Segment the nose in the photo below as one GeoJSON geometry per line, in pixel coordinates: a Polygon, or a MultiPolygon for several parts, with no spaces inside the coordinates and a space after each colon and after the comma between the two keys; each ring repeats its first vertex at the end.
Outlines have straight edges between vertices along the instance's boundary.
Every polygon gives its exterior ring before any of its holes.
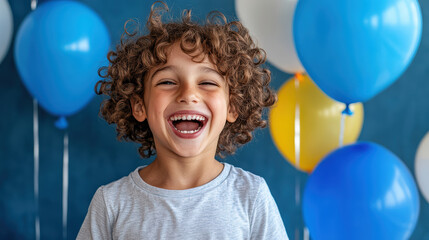
{"type": "Polygon", "coordinates": [[[197,91],[196,87],[195,87],[188,83],[187,83],[180,85],[179,92],[177,98],[177,102],[182,103],[198,103],[199,101],[198,91],[197,91]]]}

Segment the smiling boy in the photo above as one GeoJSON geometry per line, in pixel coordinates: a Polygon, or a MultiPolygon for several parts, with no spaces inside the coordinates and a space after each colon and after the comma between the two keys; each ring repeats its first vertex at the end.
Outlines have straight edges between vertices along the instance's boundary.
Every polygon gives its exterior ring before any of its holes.
{"type": "Polygon", "coordinates": [[[246,29],[238,22],[227,23],[222,14],[218,16],[224,23],[210,21],[205,25],[199,25],[191,21],[191,14],[187,11],[181,22],[163,23],[157,9],[152,9],[147,26],[150,33],[122,44],[108,55],[110,63],[98,92],[109,96],[101,108],[101,114],[108,122],[117,124],[118,138],[135,141],[142,144],[139,150],[143,158],[156,154],[156,158],[149,165],[138,168],[128,176],[99,188],[94,196],[83,224],[77,238],[84,239],[288,239],[281,217],[266,183],[262,178],[227,163],[222,163],[215,159],[215,154],[233,153],[238,146],[252,140],[251,132],[258,127],[264,127],[267,123],[261,119],[263,108],[271,106],[275,101],[275,96],[268,87],[270,80],[269,71],[260,66],[265,60],[264,52],[255,46],[246,29]]]}
{"type": "Polygon", "coordinates": [[[140,174],[144,181],[150,185],[166,189],[187,189],[203,185],[216,177],[223,170],[223,165],[214,158],[220,133],[223,129],[226,121],[233,123],[237,117],[237,113],[230,108],[228,87],[223,76],[218,73],[215,66],[205,56],[201,62],[196,62],[181,50],[180,43],[175,43],[168,50],[166,63],[150,71],[145,85],[143,101],[138,96],[131,100],[134,118],[140,122],[147,120],[154,138],[157,153],[156,160],[146,167],[140,170],[140,174]]]}

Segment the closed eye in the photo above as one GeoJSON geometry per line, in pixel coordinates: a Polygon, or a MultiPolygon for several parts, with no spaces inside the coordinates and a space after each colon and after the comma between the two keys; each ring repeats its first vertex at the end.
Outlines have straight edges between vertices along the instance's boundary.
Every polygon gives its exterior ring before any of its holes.
{"type": "Polygon", "coordinates": [[[205,82],[201,82],[200,85],[206,85],[219,86],[217,83],[209,81],[203,81],[205,82]]]}
{"type": "Polygon", "coordinates": [[[161,85],[175,85],[175,82],[174,82],[170,80],[163,80],[159,82],[156,84],[156,86],[161,85]]]}

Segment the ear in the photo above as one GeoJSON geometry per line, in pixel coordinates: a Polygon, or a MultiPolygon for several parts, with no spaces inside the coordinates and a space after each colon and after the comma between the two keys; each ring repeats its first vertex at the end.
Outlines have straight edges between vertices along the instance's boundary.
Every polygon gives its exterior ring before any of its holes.
{"type": "Polygon", "coordinates": [[[237,111],[236,111],[234,106],[230,104],[229,106],[226,120],[231,123],[235,122],[237,120],[238,116],[238,115],[237,111]]]}
{"type": "Polygon", "coordinates": [[[131,102],[132,112],[135,119],[140,122],[143,122],[147,117],[143,101],[140,97],[136,96],[132,96],[130,100],[131,102]]]}

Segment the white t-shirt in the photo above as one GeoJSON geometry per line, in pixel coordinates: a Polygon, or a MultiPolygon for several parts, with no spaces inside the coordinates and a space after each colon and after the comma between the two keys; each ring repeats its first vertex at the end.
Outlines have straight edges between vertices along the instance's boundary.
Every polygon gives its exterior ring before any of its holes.
{"type": "Polygon", "coordinates": [[[92,200],[77,239],[135,239],[202,240],[227,239],[288,240],[285,228],[275,202],[264,179],[227,163],[224,163],[224,168],[219,176],[208,183],[198,187],[184,190],[170,190],[154,187],[144,182],[139,175],[138,168],[129,175],[107,185],[99,187],[92,200]]]}

